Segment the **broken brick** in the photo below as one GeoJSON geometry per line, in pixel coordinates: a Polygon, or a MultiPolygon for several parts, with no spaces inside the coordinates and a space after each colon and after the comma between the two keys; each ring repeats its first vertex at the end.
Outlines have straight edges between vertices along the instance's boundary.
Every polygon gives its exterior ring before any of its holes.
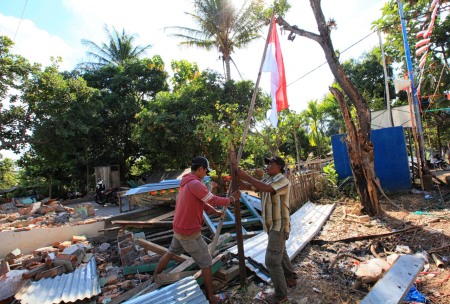
{"type": "Polygon", "coordinates": [[[63,266],[58,266],[36,274],[35,279],[38,280],[44,278],[48,278],[57,276],[63,274],[65,269],[63,266]]]}
{"type": "Polygon", "coordinates": [[[85,241],[87,240],[85,236],[73,236],[72,239],[72,243],[76,243],[85,241]]]}
{"type": "Polygon", "coordinates": [[[3,261],[2,263],[1,261],[0,268],[0,277],[9,272],[10,270],[9,263],[5,261],[3,261]]]}

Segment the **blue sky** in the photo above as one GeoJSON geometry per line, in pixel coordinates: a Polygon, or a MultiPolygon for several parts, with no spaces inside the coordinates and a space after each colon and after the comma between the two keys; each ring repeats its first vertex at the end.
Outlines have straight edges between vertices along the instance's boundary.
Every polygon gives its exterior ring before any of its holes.
{"type": "MultiPolygon", "coordinates": [[[[161,55],[166,65],[166,70],[170,73],[170,61],[183,59],[197,63],[201,70],[209,68],[223,73],[223,66],[217,53],[191,48],[181,48],[177,45],[179,41],[165,33],[164,28],[171,26],[195,27],[191,19],[183,12],[193,12],[190,0],[126,0],[0,0],[0,35],[6,35],[14,39],[15,45],[11,52],[22,55],[32,62],[38,62],[48,66],[51,56],[62,58],[61,70],[71,70],[79,63],[86,60],[86,49],[81,43],[81,38],[100,43],[105,41],[104,25],[113,26],[119,30],[125,29],[129,33],[136,34],[138,45],[152,45],[146,56],[161,55]]],[[[328,88],[334,79],[327,64],[317,68],[326,61],[322,50],[317,43],[299,36],[292,42],[287,40],[287,33],[278,33],[285,64],[289,108],[297,112],[305,109],[309,100],[318,99],[329,93],[328,88]],[[308,76],[303,76],[313,70],[308,76]]],[[[332,32],[332,38],[335,49],[343,50],[371,33],[371,23],[380,17],[385,0],[322,0],[322,7],[326,19],[333,18],[337,23],[337,29],[332,32]]],[[[234,54],[233,58],[243,78],[256,82],[264,48],[264,39],[250,43],[247,48],[239,50],[234,54]]],[[[308,0],[291,0],[292,8],[285,18],[290,24],[317,33],[317,27],[308,0]]],[[[341,60],[358,57],[365,52],[378,45],[378,36],[374,33],[341,55],[341,60]]],[[[262,73],[260,88],[270,93],[270,73],[262,73]]],[[[3,155],[15,159],[19,158],[8,151],[0,151],[3,155]]],[[[232,79],[240,80],[237,71],[232,69],[232,79]]],[[[242,0],[232,0],[240,4],[242,0]]]]}
{"type": "MultiPolygon", "coordinates": [[[[13,38],[16,32],[14,52],[22,55],[31,61],[49,64],[51,56],[61,56],[63,60],[61,70],[70,70],[78,63],[86,59],[85,50],[81,43],[81,39],[87,39],[98,43],[105,42],[104,25],[114,26],[118,30],[124,28],[127,32],[136,34],[140,45],[152,44],[152,48],[147,52],[147,56],[161,55],[169,71],[170,61],[184,59],[198,63],[200,69],[210,68],[222,72],[223,68],[217,53],[191,48],[181,48],[176,45],[179,41],[165,33],[163,28],[169,26],[179,26],[196,27],[184,12],[192,12],[191,2],[187,0],[167,0],[161,1],[129,0],[125,1],[113,0],[0,0],[0,34],[13,38]],[[22,11],[24,19],[20,22],[22,11]]],[[[306,107],[308,100],[322,98],[327,92],[333,78],[327,64],[307,76],[298,81],[296,80],[326,61],[323,52],[316,42],[298,36],[293,42],[287,41],[287,32],[280,35],[281,46],[284,58],[288,88],[289,106],[296,111],[300,111],[306,107]]],[[[380,16],[384,0],[346,0],[342,1],[330,0],[322,0],[322,6],[326,18],[332,18],[336,20],[338,28],[331,33],[335,49],[343,50],[371,32],[371,22],[380,16]]],[[[233,57],[244,79],[256,80],[265,43],[262,39],[251,44],[245,49],[237,51],[233,57]]],[[[291,10],[285,18],[289,22],[312,32],[318,32],[308,0],[293,0],[291,10]]],[[[341,58],[357,57],[378,44],[378,35],[374,34],[342,55],[341,58]]],[[[269,76],[263,73],[261,88],[269,92],[269,76]]],[[[239,80],[239,76],[236,70],[232,70],[232,78],[239,80]]]]}
{"type": "MultiPolygon", "coordinates": [[[[177,45],[179,41],[165,33],[164,28],[171,26],[195,27],[191,19],[183,12],[193,12],[190,0],[166,0],[160,1],[136,0],[0,0],[0,35],[6,35],[14,39],[15,45],[11,52],[22,55],[32,62],[38,62],[48,66],[51,56],[62,56],[61,70],[71,70],[79,63],[86,60],[86,49],[81,43],[81,38],[100,43],[105,41],[104,25],[113,26],[119,30],[125,29],[129,33],[136,34],[138,45],[152,45],[146,56],[161,55],[166,65],[166,70],[170,73],[170,61],[183,59],[197,63],[201,70],[209,68],[223,73],[222,63],[216,52],[190,48],[181,48],[177,45]]],[[[322,50],[317,43],[299,36],[292,42],[287,40],[287,33],[279,33],[280,41],[285,65],[289,106],[293,110],[299,112],[306,108],[308,100],[320,99],[329,92],[328,88],[334,79],[326,64],[299,80],[304,75],[325,62],[325,57],[322,50]]],[[[333,18],[337,23],[337,29],[332,32],[333,47],[342,51],[371,32],[371,22],[379,18],[385,0],[322,0],[322,6],[326,19],[333,18]]],[[[248,48],[237,50],[233,58],[243,78],[256,82],[264,47],[264,39],[250,43],[248,48]]],[[[317,27],[308,0],[291,0],[292,8],[285,18],[291,24],[312,32],[317,33],[317,27]]],[[[341,60],[358,57],[364,52],[378,45],[378,36],[374,34],[341,55],[341,60]]],[[[270,92],[270,73],[263,73],[260,84],[262,90],[270,92]]],[[[232,79],[240,80],[237,71],[232,69],[232,79]]],[[[239,0],[232,0],[239,4],[243,2],[239,0]]]]}

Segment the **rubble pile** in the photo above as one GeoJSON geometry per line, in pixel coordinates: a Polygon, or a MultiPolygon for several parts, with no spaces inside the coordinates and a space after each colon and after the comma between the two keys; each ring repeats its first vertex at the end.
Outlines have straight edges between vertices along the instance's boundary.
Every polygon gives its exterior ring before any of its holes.
{"type": "MultiPolygon", "coordinates": [[[[134,242],[133,233],[124,230],[118,236],[117,241],[96,244],[89,241],[83,236],[73,236],[71,241],[55,242],[52,246],[37,248],[30,254],[23,254],[19,248],[12,251],[0,262],[0,301],[5,299],[5,295],[1,293],[2,287],[9,284],[10,279],[17,281],[19,276],[23,284],[17,284],[17,288],[7,296],[12,296],[24,285],[27,280],[36,281],[46,278],[54,278],[62,274],[70,273],[94,258],[97,266],[98,280],[101,290],[97,298],[97,303],[108,303],[112,299],[133,288],[141,283],[149,280],[154,269],[153,263],[157,263],[159,256],[155,254],[151,255],[134,242]]],[[[138,233],[136,237],[143,237],[138,233]]]]}
{"type": "Polygon", "coordinates": [[[71,272],[75,269],[84,261],[88,261],[92,256],[91,251],[92,247],[84,236],[74,236],[71,241],[60,242],[56,242],[53,246],[37,248],[32,254],[23,255],[19,248],[12,251],[5,257],[2,263],[2,269],[1,276],[12,270],[27,270],[22,277],[26,279],[30,279],[39,280],[43,278],[53,277],[63,273],[71,272]]]}
{"type": "Polygon", "coordinates": [[[8,204],[0,205],[0,231],[6,231],[10,230],[19,232],[30,230],[36,227],[45,227],[49,228],[53,227],[57,227],[65,225],[79,225],[92,223],[96,221],[94,208],[91,203],[85,203],[78,205],[74,208],[61,205],[57,200],[48,200],[32,203],[28,205],[17,206],[13,204],[8,204]]]}

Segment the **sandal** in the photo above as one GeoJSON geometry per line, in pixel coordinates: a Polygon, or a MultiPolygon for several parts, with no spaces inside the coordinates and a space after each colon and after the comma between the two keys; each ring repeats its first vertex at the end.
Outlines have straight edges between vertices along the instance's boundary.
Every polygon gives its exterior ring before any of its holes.
{"type": "Polygon", "coordinates": [[[288,278],[290,279],[286,279],[286,284],[288,288],[296,287],[297,285],[297,279],[295,278],[288,278]]]}
{"type": "Polygon", "coordinates": [[[222,292],[216,296],[219,296],[219,302],[218,300],[217,304],[222,304],[228,302],[228,301],[230,298],[230,294],[225,292],[222,292]]]}
{"type": "Polygon", "coordinates": [[[286,278],[286,283],[288,288],[296,287],[297,285],[297,283],[298,275],[294,272],[290,278],[286,278]]]}

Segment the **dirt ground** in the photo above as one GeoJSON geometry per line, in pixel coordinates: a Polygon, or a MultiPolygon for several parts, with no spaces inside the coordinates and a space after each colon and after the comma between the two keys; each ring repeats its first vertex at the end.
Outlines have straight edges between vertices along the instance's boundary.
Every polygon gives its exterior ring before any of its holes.
{"type": "MultiPolygon", "coordinates": [[[[450,303],[450,262],[438,269],[430,254],[434,249],[437,256],[445,260],[450,258],[450,189],[437,189],[437,191],[421,193],[387,194],[388,200],[380,194],[380,202],[384,213],[363,223],[357,216],[361,216],[359,202],[349,199],[324,199],[313,202],[318,203],[336,203],[336,208],[315,239],[306,246],[293,261],[293,265],[299,277],[297,286],[289,290],[288,303],[319,303],[323,304],[350,303],[359,303],[373,287],[375,283],[367,283],[358,284],[354,271],[357,264],[372,259],[377,255],[384,259],[392,253],[403,253],[409,250],[410,255],[427,251],[429,259],[415,281],[417,290],[428,298],[433,303],[441,304],[450,303]],[[411,227],[418,228],[386,237],[345,243],[335,242],[319,245],[313,244],[319,240],[333,241],[352,237],[381,234],[405,229],[411,227]]],[[[268,287],[254,275],[245,288],[236,286],[232,303],[262,303],[254,298],[257,293],[268,287]]]]}

